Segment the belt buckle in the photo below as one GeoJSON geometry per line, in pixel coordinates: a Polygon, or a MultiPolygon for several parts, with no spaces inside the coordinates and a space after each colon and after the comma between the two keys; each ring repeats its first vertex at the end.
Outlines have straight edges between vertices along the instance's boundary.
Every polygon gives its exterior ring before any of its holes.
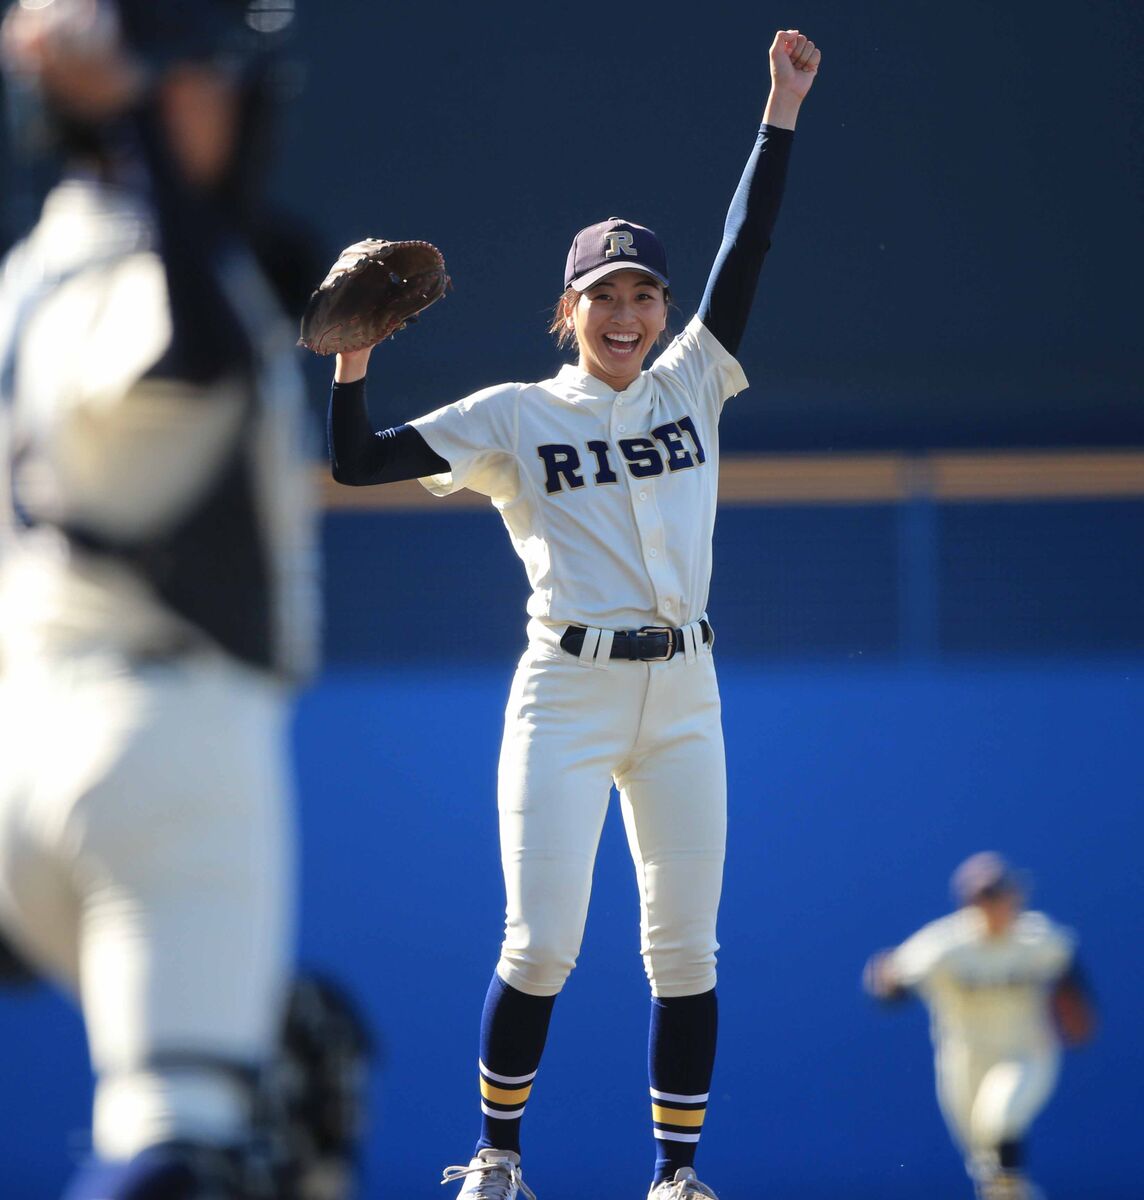
{"type": "Polygon", "coordinates": [[[663,627],[647,626],[641,628],[636,632],[640,635],[657,634],[666,634],[666,653],[653,657],[644,657],[641,661],[652,662],[668,661],[674,657],[676,650],[675,630],[671,627],[663,627]]]}

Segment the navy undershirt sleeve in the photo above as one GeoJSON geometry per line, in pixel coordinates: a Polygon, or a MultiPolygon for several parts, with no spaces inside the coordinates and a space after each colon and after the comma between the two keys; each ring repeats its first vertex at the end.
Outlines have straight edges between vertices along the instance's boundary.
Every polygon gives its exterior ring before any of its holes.
{"type": "Polygon", "coordinates": [[[332,385],[328,415],[328,439],[330,464],[333,477],[339,483],[358,486],[400,481],[450,472],[450,463],[431,449],[418,430],[407,424],[376,432],[372,429],[367,410],[365,379],[350,383],[336,383],[332,385]]]}
{"type": "Polygon", "coordinates": [[[147,173],[159,236],[159,246],[166,277],[171,328],[170,342],[161,358],[148,370],[147,377],[186,381],[198,385],[210,384],[223,376],[252,368],[254,349],[221,283],[220,264],[236,237],[218,198],[194,189],[183,180],[174,165],[156,114],[148,108],[135,116],[134,127],[142,165],[147,173]]]}
{"type": "Polygon", "coordinates": [[[756,141],[730,205],[725,223],[723,239],[715,259],[698,312],[699,319],[729,353],[736,354],[745,330],[763,261],[771,244],[771,237],[781,204],[794,132],[764,123],[759,130],[756,141]]]}

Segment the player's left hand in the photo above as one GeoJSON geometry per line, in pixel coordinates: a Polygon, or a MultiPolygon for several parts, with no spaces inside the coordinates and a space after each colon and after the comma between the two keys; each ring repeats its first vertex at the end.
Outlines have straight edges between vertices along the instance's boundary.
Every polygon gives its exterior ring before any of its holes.
{"type": "Polygon", "coordinates": [[[816,78],[821,60],[821,52],[810,39],[797,30],[780,30],[776,34],[769,53],[773,90],[790,93],[801,101],[808,93],[816,78]]]}
{"type": "Polygon", "coordinates": [[[880,950],[869,958],[863,971],[862,982],[865,991],[874,998],[884,1002],[892,1002],[903,998],[907,993],[896,977],[890,965],[890,952],[880,950]]]}

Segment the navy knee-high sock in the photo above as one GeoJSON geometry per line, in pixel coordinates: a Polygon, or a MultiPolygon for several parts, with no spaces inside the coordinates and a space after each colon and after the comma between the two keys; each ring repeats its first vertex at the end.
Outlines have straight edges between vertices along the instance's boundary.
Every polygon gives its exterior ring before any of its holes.
{"type": "Polygon", "coordinates": [[[476,1150],[491,1148],[520,1152],[520,1123],[543,1052],[555,996],[539,997],[526,994],[509,986],[495,972],[487,993],[481,1021],[479,1079],[481,1097],[482,1127],[476,1150]]]}
{"type": "Polygon", "coordinates": [[[1000,1167],[1005,1170],[1019,1170],[1024,1164],[1023,1143],[1015,1138],[1000,1143],[998,1147],[998,1162],[1000,1167]]]}
{"type": "Polygon", "coordinates": [[[706,1109],[713,1070],[717,1033],[717,994],[713,990],[693,996],[652,999],[649,1035],[649,1075],[654,1138],[657,1152],[654,1183],[673,1178],[677,1169],[693,1164],[706,1109]]]}

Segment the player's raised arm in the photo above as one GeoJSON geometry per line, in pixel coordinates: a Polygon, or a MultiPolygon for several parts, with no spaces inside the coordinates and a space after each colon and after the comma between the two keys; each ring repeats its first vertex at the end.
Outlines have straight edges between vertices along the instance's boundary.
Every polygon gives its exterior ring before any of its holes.
{"type": "Polygon", "coordinates": [[[793,134],[801,105],[816,78],[822,54],[812,41],[797,30],[778,31],[769,51],[771,88],[756,141],[728,210],[723,237],[697,314],[707,328],[731,354],[737,353],[753,301],[759,275],[782,200],[793,134]]]}

